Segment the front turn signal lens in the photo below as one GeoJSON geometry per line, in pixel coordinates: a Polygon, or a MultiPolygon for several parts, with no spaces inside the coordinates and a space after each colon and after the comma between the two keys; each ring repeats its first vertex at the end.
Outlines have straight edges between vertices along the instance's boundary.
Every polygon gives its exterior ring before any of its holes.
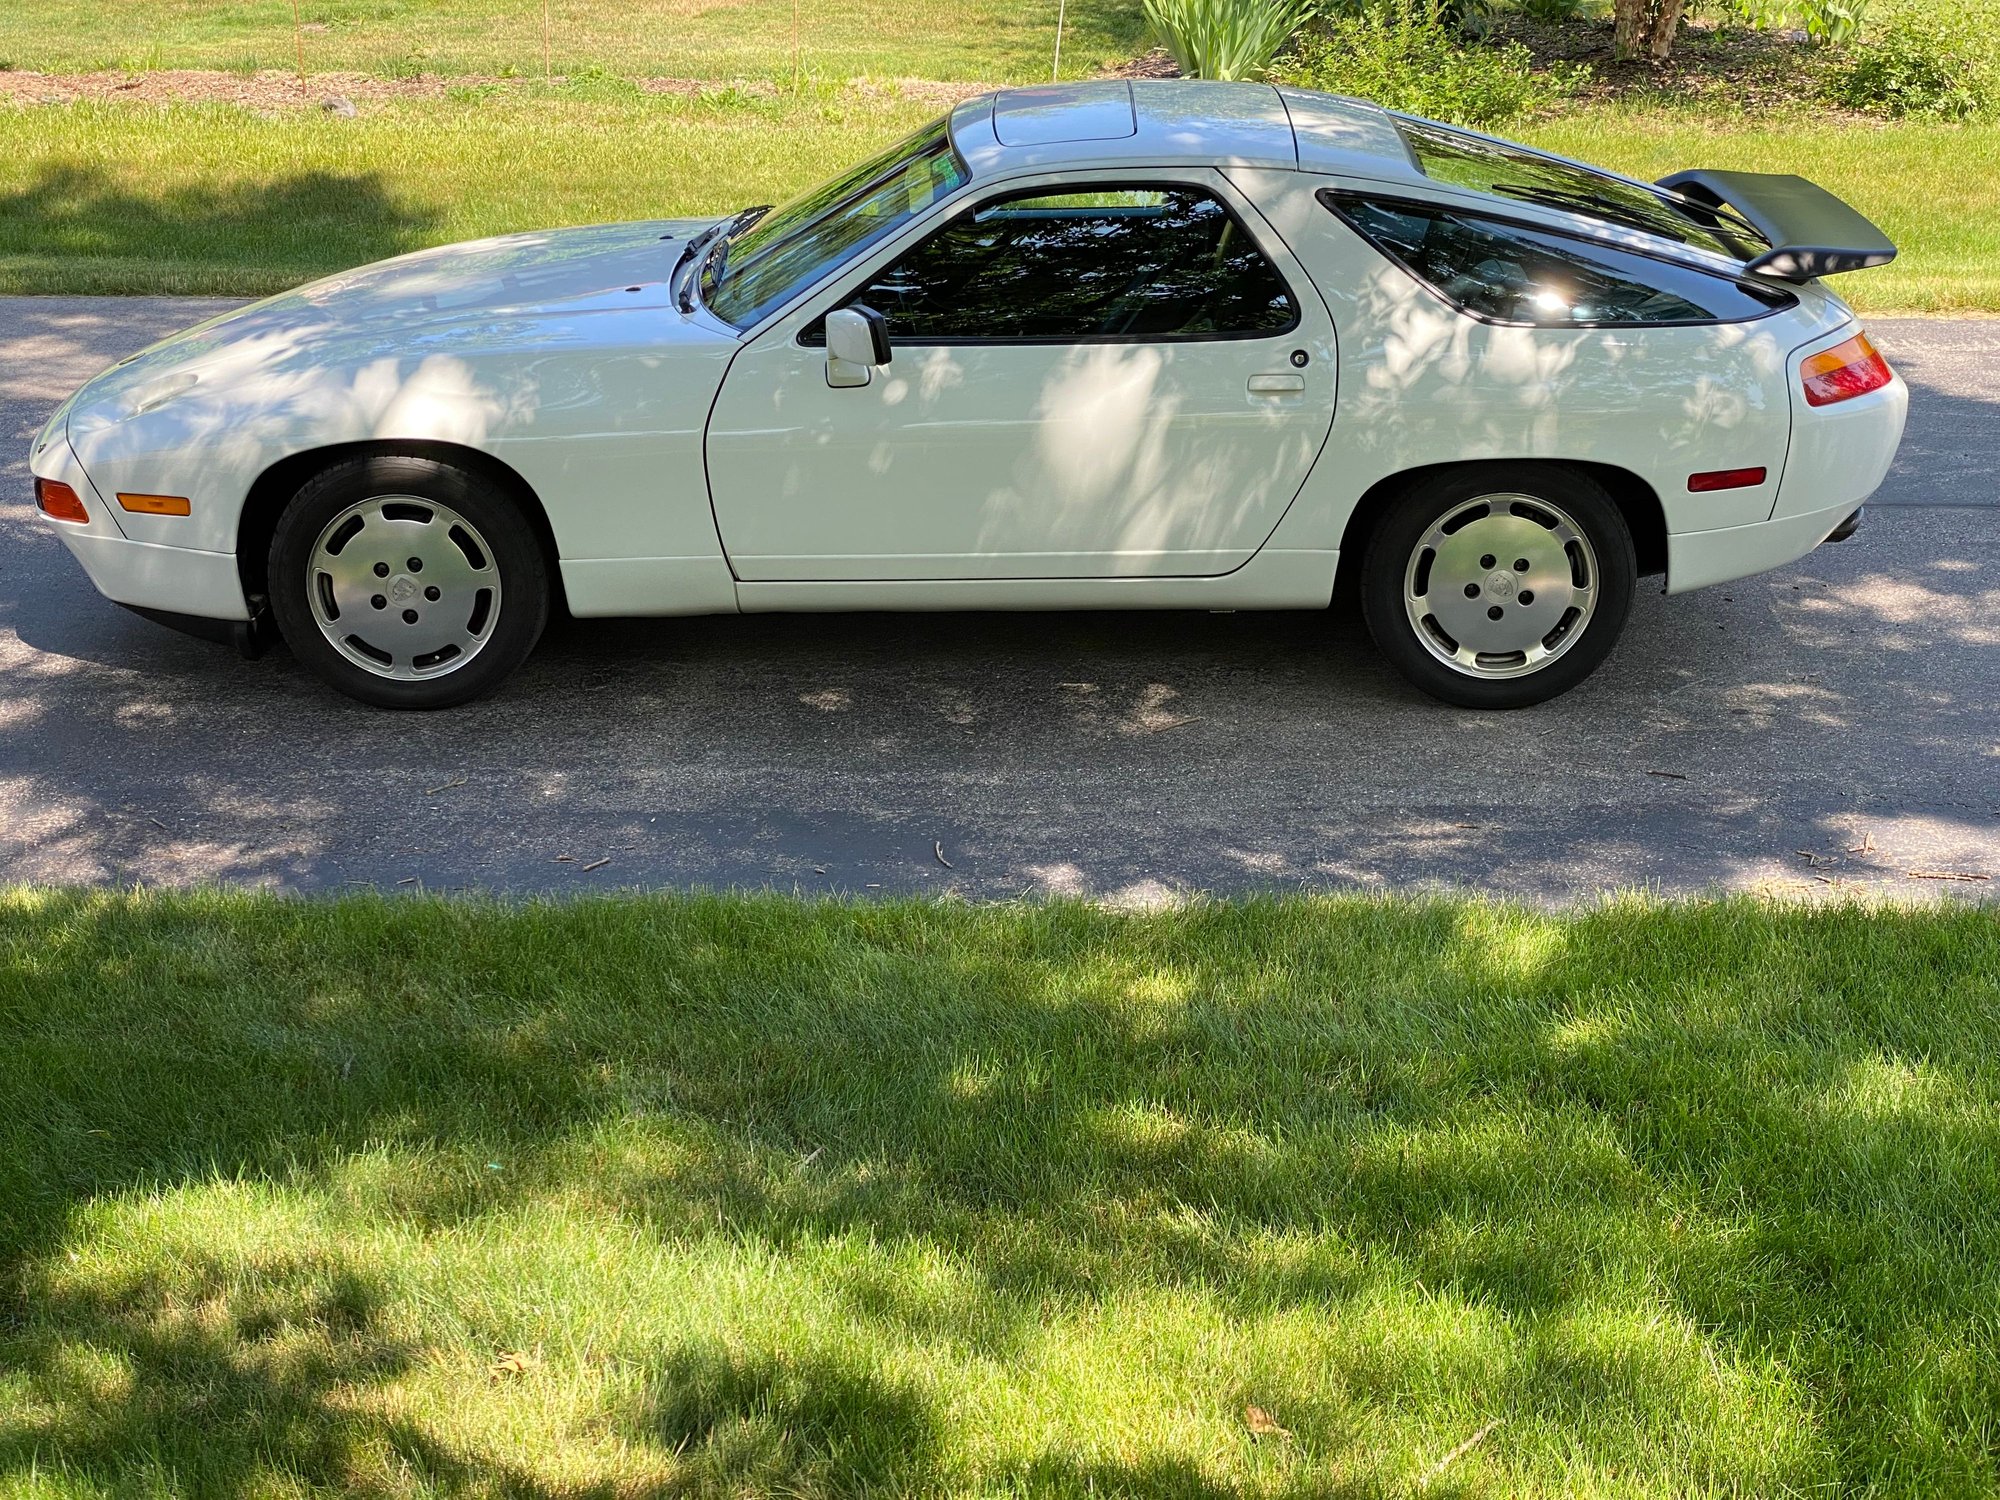
{"type": "Polygon", "coordinates": [[[168,516],[187,516],[191,514],[191,501],[186,497],[141,493],[117,492],[117,498],[121,507],[127,512],[168,516]]]}
{"type": "Polygon", "coordinates": [[[76,491],[67,484],[37,476],[35,483],[37,508],[44,514],[56,520],[87,525],[89,515],[76,491]]]}
{"type": "Polygon", "coordinates": [[[1809,406],[1820,407],[1863,395],[1887,385],[1894,378],[1890,367],[1865,334],[1858,334],[1853,338],[1804,360],[1800,371],[1805,398],[1809,406]]]}

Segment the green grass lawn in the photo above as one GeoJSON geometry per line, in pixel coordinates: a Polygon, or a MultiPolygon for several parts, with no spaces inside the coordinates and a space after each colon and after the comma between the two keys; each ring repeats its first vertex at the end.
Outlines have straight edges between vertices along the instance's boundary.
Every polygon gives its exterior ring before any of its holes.
{"type": "MultiPolygon", "coordinates": [[[[266,119],[227,105],[162,109],[105,105],[0,109],[0,292],[149,292],[262,293],[387,254],[484,234],[552,225],[726,210],[790,194],[939,112],[936,103],[827,85],[772,99],[732,93],[697,100],[639,95],[630,85],[601,81],[570,88],[464,92],[439,102],[388,104],[349,121],[306,112],[266,119]]],[[[1531,140],[1650,177],[1687,165],[1799,171],[1825,183],[1877,218],[1904,249],[1894,266],[1840,279],[1839,289],[1865,310],[2000,310],[2000,125],[1905,125],[1892,129],[1792,121],[1728,127],[1708,117],[1596,111],[1524,130],[1531,140]]]]}
{"type": "Polygon", "coordinates": [[[1624,903],[1565,918],[1472,904],[1302,900],[1124,916],[1076,906],[806,905],[775,899],[634,899],[505,908],[433,900],[0,894],[0,1495],[1120,1494],[1195,1497],[1416,1494],[1441,1458],[1485,1431],[1426,1491],[1446,1495],[1993,1495],[2000,1452],[2000,924],[1993,913],[1624,903]],[[1291,1434],[1253,1437],[1251,1404],[1291,1434]]]}
{"type": "MultiPolygon", "coordinates": [[[[119,68],[292,68],[296,62],[292,7],[288,0],[7,0],[0,8],[0,63],[43,71],[119,68]]],[[[1050,74],[1059,6],[1049,0],[797,0],[803,62],[808,71],[839,78],[862,75],[1033,82],[1050,74]]],[[[593,68],[628,76],[724,78],[792,77],[793,0],[554,0],[550,7],[552,68],[560,75],[593,68]]],[[[393,74],[543,74],[542,0],[300,0],[308,68],[393,74]]],[[[1138,0],[1067,0],[1063,48],[1065,72],[1087,71],[1137,51],[1143,28],[1138,0]]]]}

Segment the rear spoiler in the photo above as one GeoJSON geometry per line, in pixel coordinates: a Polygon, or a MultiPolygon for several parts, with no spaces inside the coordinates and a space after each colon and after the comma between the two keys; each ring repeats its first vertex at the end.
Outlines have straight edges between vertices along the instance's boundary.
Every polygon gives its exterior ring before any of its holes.
{"type": "Polygon", "coordinates": [[[1812,182],[1794,175],[1697,170],[1676,173],[1658,180],[1658,185],[1711,210],[1726,204],[1770,241],[1772,248],[1748,262],[1747,272],[1797,284],[1830,274],[1886,264],[1898,254],[1895,246],[1877,226],[1843,201],[1812,182]]]}

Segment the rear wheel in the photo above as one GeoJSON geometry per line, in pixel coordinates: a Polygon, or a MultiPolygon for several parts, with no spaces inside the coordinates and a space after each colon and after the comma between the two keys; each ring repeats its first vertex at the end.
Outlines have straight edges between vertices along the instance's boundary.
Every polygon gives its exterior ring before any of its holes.
{"type": "Polygon", "coordinates": [[[1524,463],[1487,466],[1434,477],[1413,487],[1378,525],[1364,557],[1361,589],[1364,616],[1381,651],[1414,685],[1447,702],[1471,708],[1522,708],[1561,694],[1590,674],[1610,654],[1629,611],[1637,573],[1631,534],[1616,506],[1600,487],[1583,476],[1554,466],[1524,463]]]}
{"type": "Polygon", "coordinates": [[[294,653],[341,692],[373,705],[412,709],[455,706],[491,690],[528,656],[547,621],[549,592],[548,568],[538,539],[513,499],[462,469],[423,458],[386,455],[336,463],[304,486],[288,505],[276,529],[270,554],[269,587],[273,614],[294,653]]]}

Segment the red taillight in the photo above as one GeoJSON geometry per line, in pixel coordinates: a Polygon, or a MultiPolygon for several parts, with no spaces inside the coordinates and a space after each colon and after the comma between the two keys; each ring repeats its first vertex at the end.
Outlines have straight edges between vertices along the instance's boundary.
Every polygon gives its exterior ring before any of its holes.
{"type": "Polygon", "coordinates": [[[46,515],[57,520],[75,523],[88,523],[89,515],[77,493],[70,485],[37,476],[35,483],[37,507],[46,515]]]}
{"type": "Polygon", "coordinates": [[[1689,476],[1686,486],[1690,492],[1709,492],[1762,485],[1767,477],[1767,469],[1760,466],[1695,473],[1689,476]]]}
{"type": "Polygon", "coordinates": [[[1810,406],[1819,407],[1862,395],[1887,385],[1893,377],[1891,369],[1864,333],[1804,360],[1801,366],[1801,376],[1806,401],[1810,406]]]}

